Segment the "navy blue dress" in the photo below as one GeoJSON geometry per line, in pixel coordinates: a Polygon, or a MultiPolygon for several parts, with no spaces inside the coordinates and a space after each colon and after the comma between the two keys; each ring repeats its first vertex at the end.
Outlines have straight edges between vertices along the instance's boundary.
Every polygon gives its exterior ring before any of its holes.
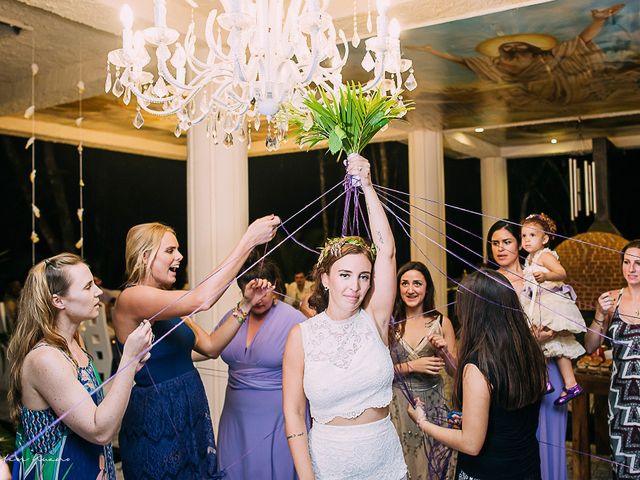
{"type": "MultiPolygon", "coordinates": [[[[184,322],[153,348],[148,362],[136,375],[135,384],[122,424],[119,440],[124,475],[126,479],[144,480],[169,479],[204,479],[221,478],[217,472],[217,461],[212,422],[203,384],[191,358],[191,353],[195,343],[195,334],[184,322]]],[[[152,328],[156,340],[180,322],[180,317],[169,320],[155,322],[152,328]]]]}

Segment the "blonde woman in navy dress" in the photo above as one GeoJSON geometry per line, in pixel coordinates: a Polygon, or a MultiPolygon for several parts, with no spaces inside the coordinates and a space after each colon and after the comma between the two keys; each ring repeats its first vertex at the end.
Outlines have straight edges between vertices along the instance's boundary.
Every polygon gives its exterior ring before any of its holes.
{"type": "MultiPolygon", "coordinates": [[[[182,258],[175,232],[168,226],[158,223],[141,224],[130,228],[126,243],[126,268],[129,285],[119,296],[114,313],[114,326],[117,338],[121,341],[146,318],[153,318],[153,332],[157,338],[169,334],[153,347],[147,366],[138,373],[119,436],[124,477],[135,480],[204,479],[219,478],[212,422],[203,383],[192,361],[192,351],[216,359],[242,326],[241,318],[232,317],[213,332],[209,333],[188,318],[180,320],[195,311],[210,309],[225,291],[254,247],[272,239],[280,222],[274,215],[253,221],[236,247],[217,269],[189,293],[172,289],[182,258]]],[[[265,294],[269,286],[267,281],[254,280],[237,308],[245,312],[265,294]]]]}
{"type": "Polygon", "coordinates": [[[369,216],[370,227],[375,247],[359,237],[334,238],[327,241],[314,271],[314,291],[309,303],[319,313],[291,330],[285,348],[283,364],[283,402],[286,435],[298,475],[301,480],[362,480],[366,479],[395,480],[406,478],[407,470],[398,436],[389,416],[389,407],[392,397],[393,366],[387,344],[388,327],[394,303],[396,287],[394,239],[385,213],[370,180],[370,167],[368,161],[359,155],[351,155],[348,162],[347,173],[360,177],[369,216]],[[313,421],[312,429],[307,430],[305,415],[307,399],[313,421]]]}

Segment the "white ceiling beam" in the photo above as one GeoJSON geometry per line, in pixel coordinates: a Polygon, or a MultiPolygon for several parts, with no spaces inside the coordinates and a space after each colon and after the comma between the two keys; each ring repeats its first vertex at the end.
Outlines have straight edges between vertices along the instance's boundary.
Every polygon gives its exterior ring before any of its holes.
{"type": "Polygon", "coordinates": [[[555,144],[548,143],[527,145],[521,145],[507,146],[500,148],[500,156],[504,157],[508,159],[515,158],[520,158],[537,157],[579,153],[587,153],[592,151],[592,139],[584,139],[573,141],[562,141],[555,144]]]}
{"type": "Polygon", "coordinates": [[[548,124],[574,122],[631,116],[640,115],[640,109],[631,110],[599,113],[593,114],[579,115],[559,117],[555,117],[499,124],[479,125],[445,130],[445,133],[462,132],[471,132],[480,127],[486,130],[504,129],[548,124]]]}
{"type": "MultiPolygon", "coordinates": [[[[186,145],[179,145],[171,143],[146,139],[132,131],[132,135],[117,134],[84,128],[80,129],[74,126],[62,125],[58,123],[38,121],[36,115],[35,132],[36,140],[41,140],[76,145],[82,141],[84,146],[112,151],[177,160],[186,160],[187,156],[186,145]]],[[[20,118],[5,116],[0,118],[0,134],[4,134],[29,138],[32,134],[32,121],[20,118]]]]}
{"type": "Polygon", "coordinates": [[[495,157],[501,157],[501,149],[497,146],[473,136],[463,132],[445,132],[444,135],[445,145],[445,149],[462,154],[466,156],[478,158],[495,157]]]}
{"type": "Polygon", "coordinates": [[[640,148],[640,134],[635,134],[634,135],[614,136],[608,138],[616,147],[623,149],[627,149],[640,148]]]}

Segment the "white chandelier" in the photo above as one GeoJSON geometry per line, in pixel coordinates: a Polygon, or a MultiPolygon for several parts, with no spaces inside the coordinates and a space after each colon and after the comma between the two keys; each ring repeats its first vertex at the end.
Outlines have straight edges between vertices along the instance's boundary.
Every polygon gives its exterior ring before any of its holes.
{"type": "MultiPolygon", "coordinates": [[[[123,47],[108,53],[106,89],[129,104],[132,93],[137,99],[137,111],[133,124],[137,129],[143,125],[142,111],[159,116],[177,115],[176,136],[203,121],[207,121],[207,133],[216,144],[221,137],[224,144],[230,147],[235,139],[251,143],[251,129],[260,129],[261,117],[266,117],[268,131],[266,143],[268,149],[276,149],[286,138],[288,119],[282,105],[288,102],[299,108],[310,87],[320,87],[335,91],[343,85],[341,72],[349,55],[348,41],[342,29],[337,33],[330,16],[326,11],[328,0],[290,0],[285,14],[284,0],[221,0],[225,12],[220,14],[214,9],[209,12],[205,28],[205,38],[208,51],[206,58],[198,58],[194,23],[193,18],[182,43],[178,43],[180,33],[166,25],[166,0],[154,0],[154,27],[133,33],[133,13],[126,4],[121,11],[123,47]],[[147,43],[154,47],[157,60],[157,75],[144,70],[151,60],[147,50],[147,43]],[[115,65],[115,81],[111,80],[111,65],[115,65]],[[343,45],[342,56],[337,46],[338,37],[343,45]],[[227,42],[221,41],[223,32],[227,42]]],[[[365,85],[365,89],[380,88],[395,94],[403,85],[402,72],[411,71],[404,85],[409,91],[417,87],[410,60],[401,58],[398,22],[387,18],[388,0],[377,0],[377,35],[365,40],[366,54],[361,66],[368,72],[373,71],[373,78],[365,85]]],[[[357,46],[359,39],[354,31],[353,45],[357,46]]]]}

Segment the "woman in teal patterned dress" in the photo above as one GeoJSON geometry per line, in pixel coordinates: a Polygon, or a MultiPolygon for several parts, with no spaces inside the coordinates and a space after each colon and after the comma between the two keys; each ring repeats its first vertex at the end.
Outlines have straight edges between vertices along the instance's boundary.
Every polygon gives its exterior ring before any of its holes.
{"type": "Polygon", "coordinates": [[[17,453],[13,456],[13,479],[61,480],[84,479],[116,480],[111,441],[122,419],[130,396],[134,375],[146,358],[135,360],[151,343],[152,332],[148,321],[133,331],[126,341],[119,373],[114,379],[106,396],[101,388],[90,395],[101,383],[92,361],[79,342],[78,326],[84,321],[98,317],[101,290],[95,285],[91,271],[76,254],[63,253],[40,262],[30,270],[21,295],[17,326],[9,347],[8,356],[11,365],[9,399],[11,417],[17,424],[17,453]],[[137,363],[124,370],[124,366],[133,362],[137,363]],[[51,426],[65,413],[63,420],[51,426]]]}
{"type": "Polygon", "coordinates": [[[629,242],[622,250],[622,274],[628,286],[621,289],[603,293],[598,299],[593,323],[585,336],[585,347],[588,352],[593,352],[603,341],[602,333],[613,339],[613,360],[609,399],[609,428],[612,453],[614,476],[617,480],[635,480],[640,478],[640,429],[637,412],[640,408],[640,397],[638,393],[640,382],[640,239],[629,242]]]}

